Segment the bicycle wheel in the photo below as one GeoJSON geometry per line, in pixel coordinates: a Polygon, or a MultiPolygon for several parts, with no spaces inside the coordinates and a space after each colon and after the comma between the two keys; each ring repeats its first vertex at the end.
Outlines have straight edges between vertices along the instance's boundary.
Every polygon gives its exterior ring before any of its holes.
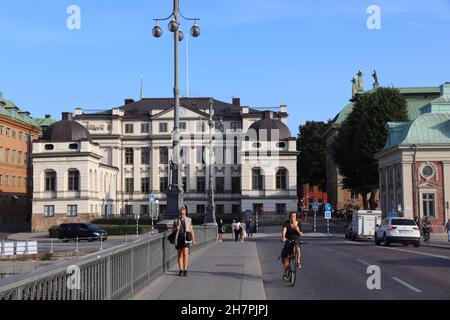
{"type": "Polygon", "coordinates": [[[293,255],[290,260],[290,275],[289,279],[290,281],[291,287],[294,287],[295,286],[296,276],[296,266],[295,255],[293,255]]]}

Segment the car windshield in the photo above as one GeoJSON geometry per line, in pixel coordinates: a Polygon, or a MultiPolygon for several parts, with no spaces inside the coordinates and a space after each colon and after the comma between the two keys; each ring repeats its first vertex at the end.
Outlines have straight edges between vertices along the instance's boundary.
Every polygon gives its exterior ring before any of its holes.
{"type": "Polygon", "coordinates": [[[407,219],[393,219],[391,224],[394,225],[400,225],[411,226],[415,226],[416,224],[413,220],[407,219]]]}
{"type": "Polygon", "coordinates": [[[87,226],[89,230],[94,231],[102,231],[99,227],[93,224],[91,224],[87,226]]]}

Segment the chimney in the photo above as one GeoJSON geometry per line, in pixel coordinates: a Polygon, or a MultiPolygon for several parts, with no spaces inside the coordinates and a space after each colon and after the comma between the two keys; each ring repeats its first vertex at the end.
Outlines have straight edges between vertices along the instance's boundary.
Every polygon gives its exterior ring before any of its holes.
{"type": "Polygon", "coordinates": [[[274,112],[272,111],[264,111],[263,114],[263,119],[273,119],[274,117],[274,112]]]}
{"type": "Polygon", "coordinates": [[[441,84],[440,90],[441,92],[441,96],[450,95],[450,82],[447,82],[442,85],[441,84]]]}
{"type": "Polygon", "coordinates": [[[72,113],[70,112],[63,112],[62,115],[62,120],[71,121],[72,121],[72,113]]]}
{"type": "Polygon", "coordinates": [[[127,105],[136,102],[132,99],[125,99],[125,105],[127,105]]]}
{"type": "Polygon", "coordinates": [[[50,119],[51,117],[51,115],[49,114],[45,114],[45,119],[50,119]]]}
{"type": "Polygon", "coordinates": [[[234,106],[238,106],[239,108],[241,105],[240,98],[234,97],[232,99],[232,103],[234,106]]]}

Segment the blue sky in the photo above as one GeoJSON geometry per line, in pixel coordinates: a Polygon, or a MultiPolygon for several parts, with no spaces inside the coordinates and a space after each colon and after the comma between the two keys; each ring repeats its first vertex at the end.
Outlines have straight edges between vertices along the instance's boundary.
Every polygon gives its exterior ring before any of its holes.
{"type": "MultiPolygon", "coordinates": [[[[299,124],[307,120],[326,120],[333,117],[347,103],[351,93],[351,78],[361,67],[365,72],[365,88],[370,89],[372,85],[371,70],[377,69],[381,86],[435,86],[450,80],[450,0],[308,0],[181,0],[182,12],[188,16],[197,16],[201,18],[202,37],[189,40],[190,54],[190,96],[211,96],[226,101],[231,101],[232,96],[240,97],[242,104],[257,107],[274,107],[284,103],[288,105],[290,114],[289,125],[295,136],[299,124]],[[369,16],[365,11],[373,3],[381,8],[382,30],[369,30],[365,24],[369,16]]],[[[168,97],[172,95],[173,79],[172,40],[164,22],[164,36],[160,39],[151,38],[152,18],[170,15],[172,0],[1,0],[0,13],[1,73],[0,92],[37,118],[49,113],[59,120],[61,111],[72,111],[76,106],[95,111],[121,105],[124,98],[139,98],[140,74],[144,75],[145,97],[168,97]],[[81,30],[66,29],[67,7],[74,4],[81,8],[81,30]]],[[[182,91],[186,89],[185,44],[183,40],[182,49],[182,91]]],[[[189,31],[190,23],[183,23],[184,30],[189,31]]]]}

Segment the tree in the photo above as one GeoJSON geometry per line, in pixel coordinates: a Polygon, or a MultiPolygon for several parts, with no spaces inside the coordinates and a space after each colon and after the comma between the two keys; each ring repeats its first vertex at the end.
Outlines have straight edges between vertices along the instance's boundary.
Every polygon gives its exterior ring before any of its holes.
{"type": "Polygon", "coordinates": [[[306,184],[317,185],[324,190],[326,186],[326,162],[325,143],[323,137],[323,135],[328,127],[326,123],[322,122],[308,121],[304,125],[300,125],[297,143],[297,149],[299,152],[297,168],[298,168],[298,184],[301,185],[306,184]]]}
{"type": "Polygon", "coordinates": [[[354,109],[347,119],[342,124],[336,138],[333,152],[333,156],[336,163],[343,178],[343,184],[344,188],[351,190],[362,195],[364,209],[375,209],[375,195],[379,185],[378,161],[374,159],[374,155],[382,150],[386,142],[388,134],[386,127],[387,122],[401,122],[408,121],[407,106],[406,100],[402,94],[397,90],[393,88],[380,88],[374,91],[364,93],[356,97],[354,109]],[[368,203],[367,197],[370,192],[370,199],[368,203]]]}

